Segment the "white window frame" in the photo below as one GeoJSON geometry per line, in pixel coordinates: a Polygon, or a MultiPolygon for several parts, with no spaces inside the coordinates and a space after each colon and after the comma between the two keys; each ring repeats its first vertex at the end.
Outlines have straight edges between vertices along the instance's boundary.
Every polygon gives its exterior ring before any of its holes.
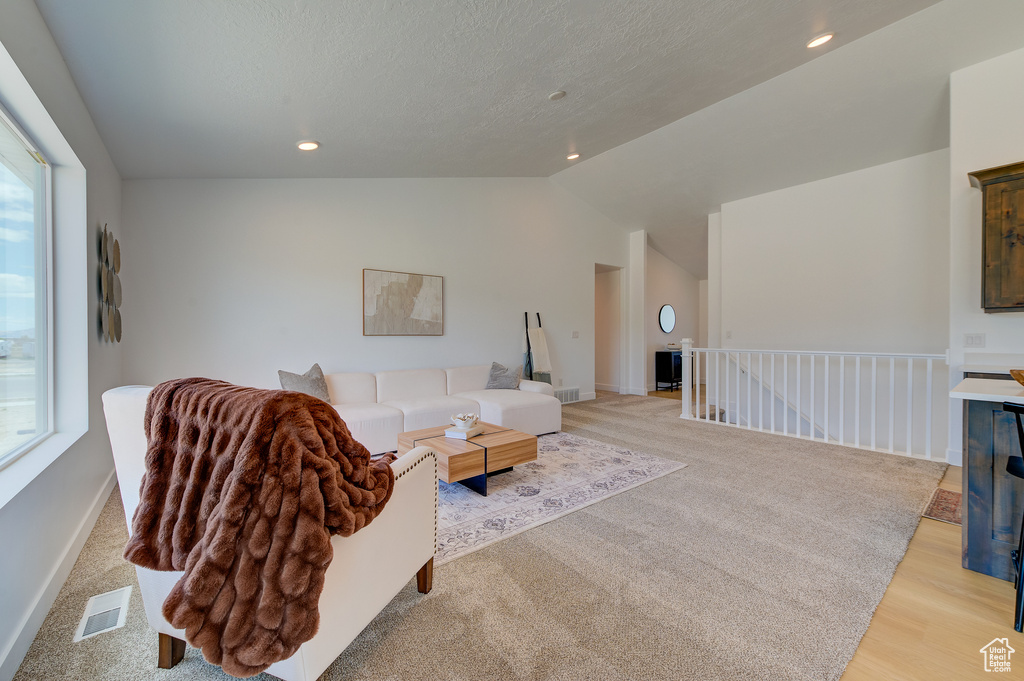
{"type": "Polygon", "coordinates": [[[53,249],[52,168],[36,145],[2,103],[0,103],[0,118],[6,126],[41,164],[43,169],[42,198],[39,202],[42,214],[38,218],[42,223],[41,235],[42,258],[37,260],[36,266],[43,271],[36,273],[37,291],[41,282],[41,300],[36,302],[37,310],[40,303],[44,306],[44,343],[46,370],[42,381],[38,381],[36,397],[38,402],[41,387],[45,397],[46,426],[43,432],[6,454],[0,452],[0,472],[54,433],[54,375],[53,330],[54,321],[53,290],[53,249]]]}
{"type": "Polygon", "coordinates": [[[50,169],[50,189],[51,231],[47,256],[49,260],[50,310],[48,329],[49,395],[50,435],[39,440],[0,470],[0,509],[15,500],[18,494],[79,440],[89,430],[89,336],[96,324],[90,324],[90,293],[95,287],[89,275],[90,235],[87,214],[86,170],[5,47],[0,43],[0,104],[47,161],[50,169]]]}

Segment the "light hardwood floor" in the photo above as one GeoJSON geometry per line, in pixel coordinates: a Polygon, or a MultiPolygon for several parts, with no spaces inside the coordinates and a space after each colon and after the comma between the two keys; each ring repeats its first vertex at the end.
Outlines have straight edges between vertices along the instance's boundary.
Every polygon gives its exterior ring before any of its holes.
{"type": "MultiPolygon", "coordinates": [[[[1024,678],[1024,635],[1013,630],[1014,588],[1010,583],[961,568],[961,534],[959,526],[923,518],[887,590],[855,655],[842,678],[846,681],[990,679],[993,675],[984,671],[981,648],[996,638],[1008,638],[1010,646],[1019,652],[1011,656],[1012,673],[1003,678],[1024,678]]],[[[940,486],[961,492],[961,468],[950,466],[940,486]]]]}

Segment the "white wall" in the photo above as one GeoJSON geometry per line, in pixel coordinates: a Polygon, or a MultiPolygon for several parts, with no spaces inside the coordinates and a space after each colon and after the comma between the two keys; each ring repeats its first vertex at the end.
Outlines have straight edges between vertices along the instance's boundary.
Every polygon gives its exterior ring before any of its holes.
{"type": "Polygon", "coordinates": [[[645,312],[647,379],[648,390],[655,390],[655,353],[659,350],[664,350],[667,343],[678,341],[683,338],[697,339],[699,323],[699,283],[695,277],[653,248],[648,247],[645,289],[645,312]],[[670,333],[662,332],[659,323],[659,313],[662,305],[672,304],[676,315],[676,326],[670,333]]]}
{"type": "MultiPolygon", "coordinates": [[[[91,321],[96,316],[95,271],[99,259],[91,252],[88,263],[81,263],[79,280],[72,283],[81,292],[80,303],[89,305],[87,328],[56,326],[58,345],[69,336],[88,337],[88,432],[0,509],[0,610],[0,679],[11,679],[77,557],[112,484],[113,466],[99,399],[102,391],[120,383],[121,347],[101,343],[91,321]]],[[[33,2],[29,0],[0,0],[0,42],[11,56],[87,172],[86,216],[77,218],[88,226],[90,242],[106,222],[126,247],[130,241],[120,222],[120,179],[69,74],[65,64],[33,2]]],[[[133,314],[139,302],[129,288],[125,294],[126,343],[132,342],[133,314]]],[[[70,243],[55,243],[56,250],[75,248],[70,243]]],[[[130,269],[135,265],[127,258],[123,267],[130,269]]],[[[68,270],[60,270],[56,277],[68,276],[68,270]]],[[[83,310],[74,311],[82,319],[83,310]]]]}
{"type": "MultiPolygon", "coordinates": [[[[984,313],[981,307],[982,194],[979,190],[970,187],[968,172],[1024,161],[1024,129],[1019,123],[1024,106],[1024,49],[952,73],[950,83],[951,101],[949,187],[950,196],[949,245],[949,329],[951,364],[950,384],[955,385],[962,376],[958,370],[964,362],[964,334],[984,333],[986,337],[985,353],[1024,355],[1024,312],[984,313]]],[[[960,456],[962,447],[962,401],[953,400],[950,407],[950,437],[951,461],[960,456]]]]}
{"type": "Polygon", "coordinates": [[[722,313],[722,299],[721,295],[722,277],[722,216],[720,211],[708,215],[708,268],[707,291],[708,306],[707,313],[707,348],[718,348],[722,347],[721,317],[722,313]]]}
{"type": "Polygon", "coordinates": [[[871,352],[943,353],[947,346],[949,277],[944,266],[950,254],[944,226],[948,223],[948,151],[942,150],[722,205],[721,216],[720,315],[723,347],[790,350],[831,350],[871,352]]]}
{"type": "MultiPolygon", "coordinates": [[[[942,150],[722,205],[718,245],[709,252],[709,291],[720,287],[717,316],[714,296],[709,294],[709,318],[720,317],[722,347],[748,349],[940,354],[947,348],[949,279],[945,265],[950,259],[944,225],[948,224],[948,150],[942,150]]],[[[931,457],[940,459],[947,453],[946,372],[945,362],[933,360],[934,379],[932,390],[931,457]]],[[[914,374],[915,451],[923,451],[927,379],[922,366],[914,374]]],[[[847,436],[853,429],[853,399],[846,399],[847,436]]],[[[898,386],[906,385],[905,365],[899,364],[894,374],[898,386]]],[[[866,416],[861,422],[862,441],[866,441],[872,421],[866,416]]],[[[813,413],[806,390],[800,405],[804,414],[813,413]]],[[[896,429],[894,448],[905,446],[906,436],[896,429]]],[[[861,378],[870,384],[871,364],[866,363],[861,378]]],[[[837,384],[832,383],[833,409],[839,404],[837,384]]],[[[820,401],[824,382],[819,373],[817,390],[820,401]]],[[[715,235],[714,222],[709,218],[709,235],[715,235]]]]}
{"type": "Polygon", "coordinates": [[[698,282],[698,332],[696,340],[697,347],[708,347],[708,302],[709,298],[708,293],[708,279],[703,279],[698,282]]]}
{"type": "MultiPolygon", "coordinates": [[[[698,333],[695,347],[708,348],[709,334],[709,298],[708,279],[698,281],[698,302],[699,306],[698,319],[698,333]]],[[[706,383],[707,379],[706,358],[701,360],[701,366],[699,369],[699,383],[706,383]]]]}
{"type": "Polygon", "coordinates": [[[620,388],[620,377],[622,321],[621,314],[622,282],[622,270],[618,269],[606,270],[595,272],[595,389],[618,392],[620,388]]]}
{"type": "Polygon", "coordinates": [[[132,313],[132,341],[125,350],[125,378],[145,385],[180,376],[203,375],[254,386],[277,387],[277,370],[304,371],[317,361],[326,372],[438,367],[497,362],[516,365],[522,361],[523,312],[540,312],[552,357],[554,383],[581,388],[581,397],[594,394],[595,262],[624,267],[628,259],[627,233],[546,179],[326,179],[318,180],[153,180],[124,182],[124,219],[136,236],[126,257],[133,265],[124,286],[146,304],[132,313]],[[362,333],[362,268],[373,268],[444,276],[444,335],[439,337],[364,337],[362,333]]]}
{"type": "Polygon", "coordinates": [[[629,232],[629,265],[626,275],[628,283],[626,290],[628,298],[623,316],[626,322],[626,375],[621,378],[626,388],[619,391],[625,394],[646,395],[647,391],[646,333],[645,316],[646,308],[645,287],[647,266],[648,240],[646,229],[629,232]]]}

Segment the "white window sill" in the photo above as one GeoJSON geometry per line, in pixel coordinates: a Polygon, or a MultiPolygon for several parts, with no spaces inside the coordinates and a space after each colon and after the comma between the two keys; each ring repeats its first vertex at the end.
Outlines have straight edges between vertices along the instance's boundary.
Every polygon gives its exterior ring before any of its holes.
{"type": "Polygon", "coordinates": [[[79,432],[63,432],[55,433],[39,443],[0,471],[0,510],[45,469],[65,452],[87,432],[83,429],[79,432]]]}

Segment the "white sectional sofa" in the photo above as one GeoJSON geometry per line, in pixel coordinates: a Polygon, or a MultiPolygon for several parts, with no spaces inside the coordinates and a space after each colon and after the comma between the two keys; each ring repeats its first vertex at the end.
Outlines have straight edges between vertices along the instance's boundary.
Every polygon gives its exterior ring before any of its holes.
{"type": "Polygon", "coordinates": [[[505,426],[534,435],[559,431],[561,427],[561,404],[554,396],[553,388],[545,383],[522,380],[518,390],[486,390],[490,369],[489,364],[445,369],[423,369],[366,373],[343,373],[325,374],[331,401],[355,438],[373,454],[397,450],[397,437],[402,432],[449,424],[450,415],[471,411],[479,414],[482,421],[505,426]]]}

